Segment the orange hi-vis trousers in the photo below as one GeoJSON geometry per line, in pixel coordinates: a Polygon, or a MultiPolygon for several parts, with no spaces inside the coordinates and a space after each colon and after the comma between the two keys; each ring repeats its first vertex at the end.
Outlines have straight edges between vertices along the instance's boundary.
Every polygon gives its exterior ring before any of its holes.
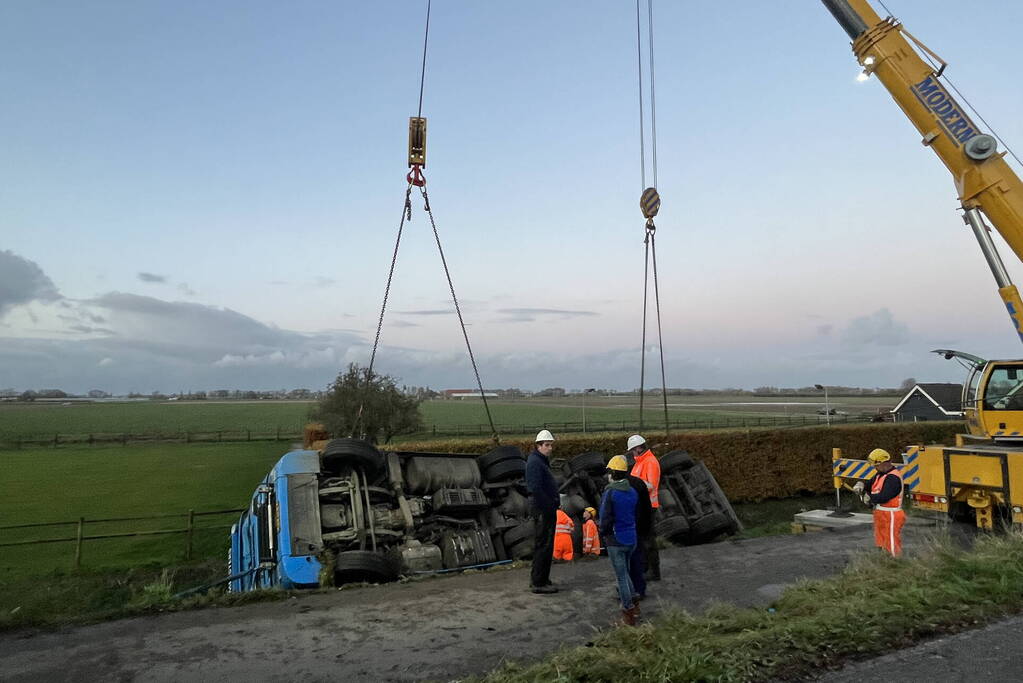
{"type": "Polygon", "coordinates": [[[574,528],[574,523],[571,519],[564,511],[559,509],[557,512],[557,518],[555,532],[553,558],[557,560],[571,561],[574,557],[574,546],[572,538],[572,532],[574,528]]]}
{"type": "Polygon", "coordinates": [[[895,557],[900,557],[902,549],[901,533],[906,517],[904,510],[897,508],[888,508],[880,506],[875,506],[873,517],[875,544],[895,557]]]}

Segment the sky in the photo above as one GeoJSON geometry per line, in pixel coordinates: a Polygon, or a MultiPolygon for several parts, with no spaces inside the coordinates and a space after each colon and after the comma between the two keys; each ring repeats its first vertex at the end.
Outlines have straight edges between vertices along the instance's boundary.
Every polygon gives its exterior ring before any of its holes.
{"type": "MultiPolygon", "coordinates": [[[[230,389],[324,388],[344,366],[369,359],[404,200],[408,120],[418,105],[426,1],[281,3],[257,0],[207,2],[0,2],[0,291],[0,388],[167,392],[230,389]]],[[[912,376],[920,381],[963,381],[963,369],[928,352],[954,347],[987,358],[1018,357],[1019,344],[978,247],[961,220],[951,177],[875,78],[860,84],[847,35],[818,1],[654,2],[657,185],[663,201],[655,233],[667,385],[698,388],[828,385],[891,387],[912,376]]],[[[634,389],[640,384],[644,258],[635,3],[616,0],[494,2],[435,0],[432,7],[423,107],[428,122],[426,189],[485,386],[634,389]]],[[[422,198],[415,194],[400,246],[375,368],[409,385],[464,389],[476,384],[422,198]]],[[[1023,24],[1023,3],[978,1],[964,17],[961,1],[892,0],[886,4],[911,33],[948,61],[949,77],[1009,145],[1023,146],[1017,27],[1023,24]]],[[[658,346],[652,298],[645,385],[659,387],[658,346]]],[[[1012,277],[1022,283],[1020,260],[996,238],[1012,277]]]]}

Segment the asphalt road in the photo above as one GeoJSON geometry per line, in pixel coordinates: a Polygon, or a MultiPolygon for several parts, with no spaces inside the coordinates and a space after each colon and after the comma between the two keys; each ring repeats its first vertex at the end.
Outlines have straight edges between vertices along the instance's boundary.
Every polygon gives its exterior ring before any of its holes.
{"type": "Polygon", "coordinates": [[[823,683],[858,683],[877,680],[938,683],[1014,682],[1023,680],[1019,658],[1020,644],[1023,639],[1023,617],[1014,617],[982,628],[944,637],[910,648],[869,660],[849,665],[843,669],[818,679],[823,683]]]}
{"type": "MultiPolygon", "coordinates": [[[[82,681],[87,680],[156,681],[298,680],[393,681],[455,678],[486,672],[505,659],[531,661],[564,646],[583,645],[619,617],[611,568],[605,557],[597,560],[555,565],[551,576],[562,589],[556,596],[534,595],[527,590],[528,569],[503,569],[394,584],[311,594],[278,602],[165,614],[40,633],[25,632],[0,635],[0,679],[7,681],[82,681]]],[[[662,554],[663,581],[650,584],[648,600],[642,604],[644,616],[653,616],[670,606],[698,611],[714,600],[746,606],[767,605],[797,579],[829,576],[847,564],[850,553],[871,545],[869,529],[855,529],[667,549],[662,554]]]]}

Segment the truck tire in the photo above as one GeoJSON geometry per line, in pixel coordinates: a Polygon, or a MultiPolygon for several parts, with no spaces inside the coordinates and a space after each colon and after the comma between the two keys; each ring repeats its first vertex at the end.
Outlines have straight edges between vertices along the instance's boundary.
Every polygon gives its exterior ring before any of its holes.
{"type": "Polygon", "coordinates": [[[588,452],[579,455],[568,461],[569,468],[572,474],[587,473],[602,473],[606,468],[606,459],[603,453],[597,452],[588,452]]]}
{"type": "Polygon", "coordinates": [[[523,540],[528,540],[532,541],[535,535],[535,524],[531,521],[527,521],[506,531],[503,538],[506,548],[511,548],[523,540]]]}
{"type": "Polygon", "coordinates": [[[490,465],[482,474],[484,481],[490,483],[512,479],[516,479],[524,477],[526,464],[524,460],[513,458],[511,459],[503,460],[490,465]]]}
{"type": "Polygon", "coordinates": [[[712,512],[700,518],[691,524],[692,536],[699,542],[706,541],[726,532],[731,528],[732,522],[726,514],[719,512],[712,512]]]}
{"type": "Polygon", "coordinates": [[[499,446],[476,459],[481,472],[500,462],[517,459],[525,461],[525,459],[519,448],[512,446],[499,446]]]}
{"type": "Polygon", "coordinates": [[[533,553],[533,541],[530,537],[526,539],[523,539],[508,548],[508,552],[511,558],[515,560],[523,560],[529,558],[533,553]]]}
{"type": "Polygon", "coordinates": [[[687,470],[696,463],[686,450],[676,450],[670,452],[661,458],[659,461],[662,472],[666,472],[677,469],[680,470],[687,470]]]}
{"type": "Polygon", "coordinates": [[[385,464],[384,456],[372,445],[362,440],[350,438],[339,438],[331,440],[324,448],[322,457],[323,465],[326,469],[335,470],[343,466],[360,467],[366,475],[371,478],[381,472],[385,464]]]}
{"type": "Polygon", "coordinates": [[[394,556],[379,552],[360,550],[340,552],[335,559],[335,582],[339,584],[357,582],[384,583],[396,580],[399,576],[400,572],[398,564],[394,556]]]}
{"type": "Polygon", "coordinates": [[[690,525],[684,516],[680,515],[674,516],[659,520],[655,525],[655,534],[673,542],[680,543],[690,534],[690,525]]]}

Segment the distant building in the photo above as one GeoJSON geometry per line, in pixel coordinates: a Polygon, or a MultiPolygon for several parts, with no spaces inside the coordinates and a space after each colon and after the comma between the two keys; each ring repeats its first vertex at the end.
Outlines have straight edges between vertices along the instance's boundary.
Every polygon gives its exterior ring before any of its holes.
{"type": "Polygon", "coordinates": [[[942,421],[963,419],[962,402],[962,385],[950,383],[921,383],[915,385],[901,400],[892,411],[894,422],[942,421]]]}
{"type": "MultiPolygon", "coordinates": [[[[480,390],[465,389],[447,389],[442,392],[443,397],[447,399],[464,399],[481,398],[480,390]]],[[[486,398],[498,398],[498,394],[493,391],[487,391],[485,390],[483,394],[486,398]]]]}

